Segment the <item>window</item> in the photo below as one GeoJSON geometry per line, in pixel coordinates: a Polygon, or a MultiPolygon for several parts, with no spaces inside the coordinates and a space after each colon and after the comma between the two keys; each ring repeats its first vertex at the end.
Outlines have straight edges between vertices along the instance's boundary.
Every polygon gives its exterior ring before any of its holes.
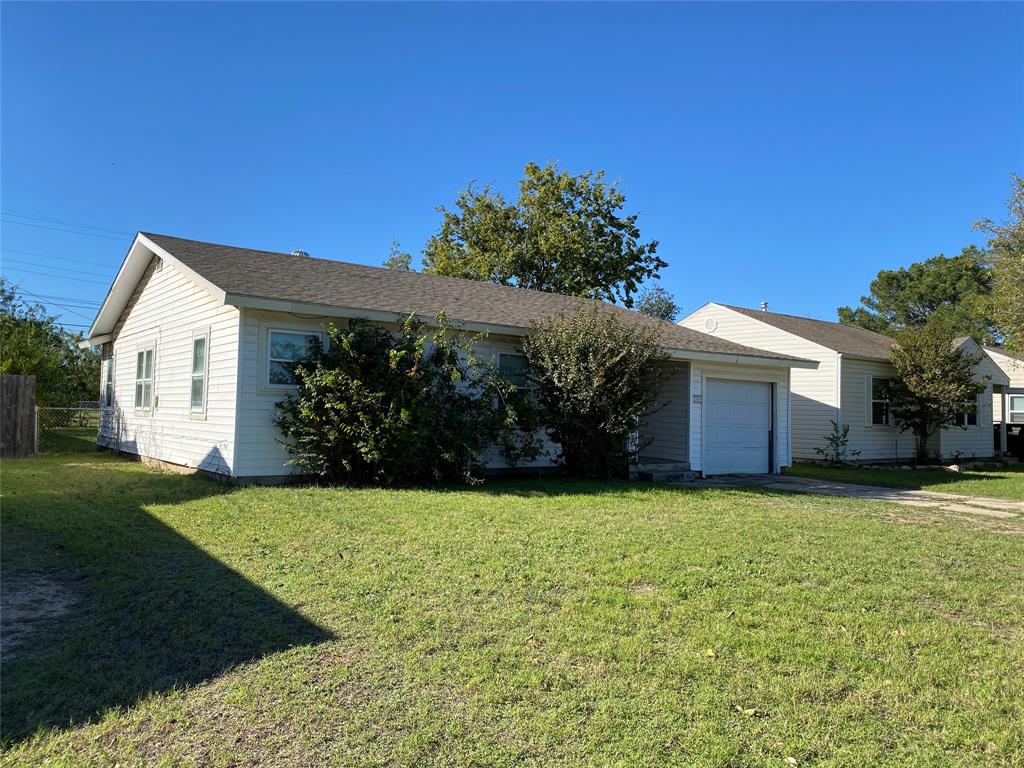
{"type": "Polygon", "coordinates": [[[104,383],[103,402],[105,407],[113,407],[114,380],[113,382],[114,364],[113,355],[105,359],[104,383]]]}
{"type": "Polygon", "coordinates": [[[1012,423],[1024,423],[1024,395],[1011,395],[1009,398],[1009,417],[1008,421],[1012,423]]]}
{"type": "Polygon", "coordinates": [[[963,409],[957,413],[957,421],[960,425],[965,427],[978,425],[978,414],[977,401],[964,403],[963,409]]]}
{"type": "Polygon", "coordinates": [[[871,425],[889,425],[891,419],[889,398],[888,394],[890,382],[886,379],[871,377],[871,425]]]}
{"type": "Polygon", "coordinates": [[[267,384],[271,387],[284,387],[295,386],[297,382],[294,373],[296,363],[305,360],[310,356],[312,343],[321,339],[321,334],[315,332],[268,330],[268,371],[267,384]]]}
{"type": "Polygon", "coordinates": [[[208,346],[209,338],[207,333],[203,335],[194,337],[192,347],[191,389],[190,402],[190,409],[192,413],[205,413],[207,370],[208,346]]]}
{"type": "Polygon", "coordinates": [[[499,354],[498,363],[499,375],[512,384],[518,387],[524,388],[528,386],[527,374],[528,366],[528,362],[526,356],[519,354],[504,353],[499,354]]]}
{"type": "Polygon", "coordinates": [[[150,348],[137,352],[137,359],[135,393],[134,407],[138,409],[148,409],[152,407],[153,385],[153,360],[154,350],[150,348]]]}

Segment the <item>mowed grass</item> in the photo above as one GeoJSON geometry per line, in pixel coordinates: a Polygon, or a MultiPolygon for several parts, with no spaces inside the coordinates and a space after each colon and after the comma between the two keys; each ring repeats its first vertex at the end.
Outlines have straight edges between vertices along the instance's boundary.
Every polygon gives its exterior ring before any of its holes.
{"type": "Polygon", "coordinates": [[[831,466],[806,463],[798,463],[786,470],[786,474],[812,478],[894,488],[905,488],[1024,501],[1024,465],[1019,464],[989,469],[974,469],[962,472],[939,470],[868,469],[859,467],[831,466]]]}
{"type": "Polygon", "coordinates": [[[228,487],[200,478],[165,474],[103,455],[4,461],[2,523],[4,585],[48,581],[73,594],[75,602],[5,657],[1,676],[4,764],[103,765],[419,766],[623,765],[800,766],[1024,766],[1024,521],[961,517],[849,499],[619,483],[511,482],[455,491],[228,487]]]}

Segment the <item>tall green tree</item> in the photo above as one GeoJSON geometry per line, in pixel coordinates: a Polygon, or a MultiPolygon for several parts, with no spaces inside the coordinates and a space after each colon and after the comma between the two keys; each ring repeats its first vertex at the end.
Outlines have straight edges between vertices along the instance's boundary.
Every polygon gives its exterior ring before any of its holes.
{"type": "Polygon", "coordinates": [[[638,312],[670,322],[675,322],[681,311],[672,294],[661,286],[653,286],[643,289],[640,293],[636,308],[638,312]]]}
{"type": "Polygon", "coordinates": [[[1008,206],[1009,218],[1000,224],[985,217],[974,226],[990,235],[989,250],[993,273],[993,284],[991,298],[991,313],[1002,335],[1006,347],[1024,353],[1024,178],[1013,174],[1013,186],[1008,206]]]}
{"type": "Polygon", "coordinates": [[[534,324],[522,347],[529,364],[529,378],[539,410],[538,418],[559,450],[556,460],[569,475],[577,477],[621,477],[642,446],[629,446],[629,436],[652,409],[662,381],[660,362],[667,358],[659,344],[657,324],[626,324],[612,311],[593,304],[588,307],[581,303],[573,315],[548,317],[534,324]]]}
{"type": "Polygon", "coordinates": [[[904,329],[921,327],[935,318],[958,335],[969,335],[980,341],[989,343],[998,338],[998,332],[990,311],[993,277],[986,253],[974,246],[967,246],[959,255],[951,257],[941,255],[895,270],[882,270],[871,283],[868,295],[862,296],[858,307],[838,307],[839,320],[891,335],[904,329]]]}
{"type": "Polygon", "coordinates": [[[897,427],[914,434],[917,459],[922,462],[928,460],[928,445],[931,437],[943,427],[960,425],[961,416],[966,410],[976,407],[978,395],[987,387],[987,379],[974,379],[974,368],[980,358],[963,352],[953,345],[954,332],[945,323],[933,321],[920,328],[905,329],[897,334],[890,358],[897,375],[889,387],[889,397],[893,419],[897,427]]]}
{"type": "Polygon", "coordinates": [[[517,202],[510,203],[488,186],[478,190],[471,184],[459,195],[452,210],[441,207],[442,225],[424,248],[425,272],[611,301],[633,306],[633,297],[641,284],[668,265],[656,255],[657,241],[641,243],[636,214],[622,215],[626,198],[615,183],[606,183],[603,171],[572,175],[553,164],[542,166],[532,163],[526,165],[517,202]]]}
{"type": "Polygon", "coordinates": [[[98,349],[79,349],[78,344],[82,338],[81,334],[70,333],[59,325],[58,319],[48,313],[43,305],[22,299],[16,288],[0,276],[0,374],[36,375],[36,399],[41,405],[60,406],[69,405],[82,400],[97,400],[99,395],[100,365],[98,349]]]}

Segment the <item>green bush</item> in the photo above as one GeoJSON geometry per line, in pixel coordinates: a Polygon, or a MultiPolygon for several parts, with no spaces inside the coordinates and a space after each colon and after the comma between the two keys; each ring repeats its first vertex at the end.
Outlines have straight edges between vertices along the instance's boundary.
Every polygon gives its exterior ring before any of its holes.
{"type": "Polygon", "coordinates": [[[560,451],[557,461],[570,476],[593,478],[622,477],[642,446],[630,444],[630,437],[644,416],[650,414],[663,380],[661,362],[667,358],[659,346],[657,325],[653,323],[626,323],[613,311],[594,304],[589,308],[581,303],[573,315],[548,318],[535,323],[524,343],[541,422],[560,451]]]}
{"type": "Polygon", "coordinates": [[[497,444],[512,461],[535,455],[538,449],[530,431],[520,429],[522,407],[513,396],[514,387],[497,376],[491,365],[475,357],[467,340],[453,331],[441,314],[438,327],[431,336],[424,332],[425,324],[410,317],[403,322],[398,333],[362,320],[351,320],[345,328],[329,326],[329,346],[312,345],[308,361],[297,365],[298,392],[277,404],[277,422],[293,465],[327,483],[366,483],[387,485],[476,482],[482,473],[485,452],[497,444]]]}

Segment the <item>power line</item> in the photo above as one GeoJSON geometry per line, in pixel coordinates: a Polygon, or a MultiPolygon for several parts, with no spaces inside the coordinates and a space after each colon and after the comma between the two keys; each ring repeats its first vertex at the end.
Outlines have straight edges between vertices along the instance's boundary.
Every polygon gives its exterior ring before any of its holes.
{"type": "MultiPolygon", "coordinates": [[[[56,306],[61,308],[86,320],[91,321],[93,318],[75,311],[61,304],[53,302],[45,302],[51,306],[56,306]]],[[[19,286],[15,290],[26,293],[39,299],[43,299],[40,295],[19,286]]]]}
{"type": "Polygon", "coordinates": [[[20,264],[30,266],[37,266],[49,269],[59,270],[62,272],[85,275],[92,275],[96,276],[98,273],[94,271],[90,271],[76,270],[54,265],[38,264],[32,261],[15,258],[9,258],[4,260],[5,263],[11,262],[15,264],[20,264]]]}
{"type": "Polygon", "coordinates": [[[57,279],[73,280],[77,282],[87,282],[103,285],[107,285],[111,282],[108,280],[96,280],[70,275],[63,275],[46,273],[25,269],[18,267],[17,271],[21,273],[37,275],[57,279]]]}
{"type": "Polygon", "coordinates": [[[67,229],[29,222],[12,221],[8,219],[3,219],[0,223],[20,225],[21,226],[32,227],[64,233],[82,235],[121,241],[130,241],[131,237],[119,237],[111,235],[67,229]]]}
{"type": "Polygon", "coordinates": [[[114,230],[87,224],[60,219],[8,208],[0,208],[0,213],[25,218],[52,223],[88,229],[112,234],[132,236],[134,233],[118,230],[114,230]]]}
{"type": "MultiPolygon", "coordinates": [[[[82,263],[82,259],[63,256],[57,256],[30,251],[21,250],[12,248],[2,247],[0,251],[22,255],[31,256],[39,258],[78,263],[82,263]]],[[[97,265],[104,266],[112,269],[114,265],[109,264],[97,265]]]]}
{"type": "Polygon", "coordinates": [[[99,301],[54,295],[41,295],[42,297],[50,300],[63,301],[86,304],[98,306],[103,303],[99,301]]]}

